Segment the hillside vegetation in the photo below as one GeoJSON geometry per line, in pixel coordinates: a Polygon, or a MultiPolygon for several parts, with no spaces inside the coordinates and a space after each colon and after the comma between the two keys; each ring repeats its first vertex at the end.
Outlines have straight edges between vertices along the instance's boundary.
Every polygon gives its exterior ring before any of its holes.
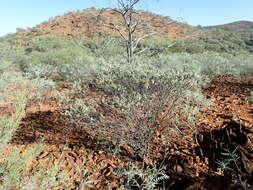
{"type": "MultiPolygon", "coordinates": [[[[1,133],[0,150],[2,155],[0,161],[0,189],[134,189],[146,190],[167,189],[250,189],[253,185],[253,119],[252,111],[253,73],[253,48],[251,30],[236,31],[219,28],[196,28],[180,23],[167,24],[169,19],[146,12],[140,12],[146,22],[151,22],[151,30],[160,34],[146,38],[139,44],[138,49],[148,49],[133,57],[131,64],[127,62],[125,47],[121,38],[109,29],[98,26],[95,17],[100,10],[89,9],[66,14],[27,30],[0,39],[0,119],[1,133]]],[[[104,11],[107,18],[113,21],[118,19],[112,12],[104,11]]]]}
{"type": "Polygon", "coordinates": [[[250,31],[252,32],[253,28],[253,22],[247,21],[239,21],[235,22],[222,25],[212,26],[206,28],[215,29],[220,29],[231,32],[235,32],[250,31]]]}

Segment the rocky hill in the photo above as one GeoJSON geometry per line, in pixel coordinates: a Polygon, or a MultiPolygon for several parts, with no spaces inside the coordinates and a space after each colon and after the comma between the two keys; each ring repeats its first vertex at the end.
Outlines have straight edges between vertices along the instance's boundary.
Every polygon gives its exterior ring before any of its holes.
{"type": "MultiPolygon", "coordinates": [[[[54,35],[73,36],[81,36],[92,37],[97,35],[100,36],[106,34],[119,35],[117,31],[113,30],[113,26],[117,25],[124,34],[124,28],[121,24],[123,23],[121,16],[117,13],[113,11],[107,10],[104,11],[92,8],[81,11],[76,11],[68,13],[62,16],[58,16],[31,28],[19,33],[24,37],[29,37],[48,34],[54,35]]],[[[192,27],[185,24],[174,21],[167,17],[165,17],[152,13],[144,11],[137,11],[137,16],[140,21],[140,23],[137,28],[136,33],[139,35],[150,33],[153,33],[157,36],[167,37],[171,37],[175,38],[189,35],[189,32],[192,27]]]]}

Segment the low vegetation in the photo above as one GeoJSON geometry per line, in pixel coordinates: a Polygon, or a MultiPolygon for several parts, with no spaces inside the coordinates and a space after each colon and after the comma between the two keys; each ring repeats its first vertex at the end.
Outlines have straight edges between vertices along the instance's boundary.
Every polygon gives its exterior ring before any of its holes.
{"type": "MultiPolygon", "coordinates": [[[[184,133],[182,128],[189,127],[194,137],[198,134],[195,126],[201,112],[213,103],[202,93],[202,88],[214,79],[220,76],[234,76],[238,77],[253,74],[253,55],[240,43],[229,39],[225,40],[225,36],[219,38],[202,38],[174,40],[169,38],[149,39],[143,41],[140,45],[143,48],[149,47],[148,51],[134,57],[130,65],[126,60],[124,49],[120,44],[120,39],[116,38],[105,45],[103,39],[85,40],[74,41],[70,38],[51,36],[38,36],[29,41],[15,41],[15,37],[0,40],[0,93],[4,103],[0,107],[11,109],[11,113],[0,117],[1,134],[0,143],[0,153],[9,146],[14,134],[19,127],[27,113],[27,108],[51,99],[59,106],[60,117],[64,120],[71,130],[79,127],[93,139],[99,142],[107,142],[120,149],[120,152],[127,152],[134,160],[143,163],[142,167],[133,163],[126,168],[121,168],[114,174],[124,179],[121,185],[120,189],[163,189],[166,182],[171,177],[167,173],[164,165],[157,168],[155,164],[166,160],[166,153],[160,159],[152,153],[151,147],[156,139],[160,130],[166,137],[158,146],[162,146],[162,151],[166,152],[166,138],[178,133],[184,133]],[[47,98],[48,92],[57,91],[56,95],[47,98]],[[68,93],[61,94],[62,88],[67,88],[68,93]],[[175,44],[170,48],[164,48],[169,44],[175,44]]],[[[40,144],[30,150],[24,155],[15,150],[8,159],[0,163],[0,183],[2,188],[21,187],[25,189],[32,189],[38,187],[43,189],[54,188],[48,184],[60,185],[70,183],[63,176],[61,184],[55,177],[60,168],[55,168],[53,174],[43,168],[32,174],[25,170],[27,161],[35,157],[43,150],[44,146],[40,144]],[[41,181],[40,186],[37,181],[41,181]]],[[[217,161],[224,173],[227,165],[235,161],[227,159],[227,163],[217,161]]],[[[92,175],[88,175],[86,179],[80,183],[80,187],[92,187],[88,179],[92,175]]]]}

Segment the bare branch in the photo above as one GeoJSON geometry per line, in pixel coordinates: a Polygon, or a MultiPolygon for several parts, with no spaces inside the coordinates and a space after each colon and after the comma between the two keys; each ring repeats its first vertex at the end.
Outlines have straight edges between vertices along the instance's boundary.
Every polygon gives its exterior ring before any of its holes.
{"type": "Polygon", "coordinates": [[[143,49],[138,52],[134,52],[134,55],[138,55],[148,50],[150,50],[150,48],[145,48],[143,49]]]}
{"type": "Polygon", "coordinates": [[[135,56],[136,55],[140,54],[148,50],[151,51],[156,51],[150,55],[151,57],[154,56],[163,51],[174,46],[176,43],[172,43],[174,44],[171,44],[163,48],[145,48],[137,52],[134,52],[135,56]]]}
{"type": "Polygon", "coordinates": [[[130,5],[130,9],[133,9],[134,7],[140,0],[136,0],[130,5]]]}
{"type": "Polygon", "coordinates": [[[154,56],[165,50],[170,48],[174,46],[176,43],[172,43],[174,44],[171,44],[163,48],[153,48],[149,49],[157,52],[154,52],[154,53],[150,55],[150,57],[154,56]]]}
{"type": "Polygon", "coordinates": [[[127,12],[127,10],[123,10],[113,9],[111,10],[121,15],[122,16],[126,14],[127,12]]]}
{"type": "Polygon", "coordinates": [[[114,23],[109,23],[112,25],[112,29],[117,31],[124,40],[128,40],[127,39],[120,30],[114,23]]]}
{"type": "Polygon", "coordinates": [[[152,32],[154,33],[147,34],[140,37],[136,40],[135,45],[133,49],[136,49],[138,46],[141,40],[142,40],[155,34],[157,34],[157,32],[152,32]]]}
{"type": "Polygon", "coordinates": [[[119,7],[123,8],[125,10],[132,10],[134,7],[140,0],[117,0],[119,7]]]}
{"type": "Polygon", "coordinates": [[[136,31],[137,27],[140,23],[141,18],[139,18],[133,26],[132,29],[131,33],[134,33],[136,31]]]}

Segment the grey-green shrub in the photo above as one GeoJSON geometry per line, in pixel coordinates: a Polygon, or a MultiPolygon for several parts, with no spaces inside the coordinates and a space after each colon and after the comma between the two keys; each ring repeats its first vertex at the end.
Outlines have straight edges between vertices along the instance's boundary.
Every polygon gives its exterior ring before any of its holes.
{"type": "Polygon", "coordinates": [[[62,113],[63,115],[68,116],[72,118],[81,119],[90,118],[96,111],[95,107],[94,107],[96,102],[86,101],[81,99],[77,99],[74,103],[74,104],[69,105],[62,113]]]}
{"type": "Polygon", "coordinates": [[[127,168],[118,169],[116,173],[117,175],[125,178],[126,180],[123,186],[127,189],[132,189],[136,188],[146,190],[154,190],[158,188],[157,186],[165,183],[165,181],[170,178],[169,177],[165,172],[165,170],[164,166],[158,167],[155,165],[151,167],[145,168],[139,168],[135,165],[134,164],[130,164],[127,168]]]}
{"type": "MultiPolygon", "coordinates": [[[[125,64],[124,61],[125,60],[124,53],[121,43],[117,38],[102,39],[84,40],[80,40],[80,42],[75,42],[69,38],[50,36],[35,37],[26,49],[26,55],[19,54],[19,58],[16,62],[18,61],[20,66],[24,72],[37,77],[51,77],[59,76],[63,80],[75,80],[82,77],[82,74],[89,76],[93,73],[97,73],[104,69],[103,68],[112,65],[116,62],[119,64],[125,64]]],[[[252,72],[252,55],[244,53],[234,55],[232,54],[208,51],[205,50],[200,53],[191,54],[187,53],[170,53],[154,56],[154,58],[162,61],[160,57],[164,57],[163,59],[174,61],[169,65],[166,66],[179,67],[182,63],[190,66],[195,65],[195,67],[201,70],[204,75],[215,76],[225,74],[240,74],[252,72]]],[[[159,48],[164,47],[168,44],[175,43],[169,39],[165,39],[161,38],[156,40],[149,39],[143,42],[140,46],[159,48]]],[[[153,57],[149,57],[150,53],[141,55],[147,59],[143,61],[143,65],[149,59],[154,60],[153,57]]],[[[137,60],[140,60],[137,55],[137,60]]],[[[171,51],[169,49],[165,51],[171,51]]]]}
{"type": "Polygon", "coordinates": [[[9,142],[11,140],[12,136],[17,129],[18,129],[20,122],[20,120],[24,117],[25,113],[25,109],[27,100],[26,98],[26,94],[22,93],[20,93],[17,97],[17,98],[14,102],[15,113],[10,117],[6,115],[4,115],[0,116],[0,153],[3,152],[3,151],[5,147],[9,142]]]}
{"type": "Polygon", "coordinates": [[[197,63],[197,66],[201,69],[201,73],[210,77],[213,78],[217,76],[226,75],[233,75],[237,76],[247,74],[252,74],[253,72],[253,56],[251,55],[241,55],[235,56],[228,54],[223,54],[208,52],[201,54],[192,56],[200,63],[197,63]]]}
{"type": "MultiPolygon", "coordinates": [[[[0,164],[0,180],[1,182],[0,189],[11,189],[21,187],[23,178],[27,175],[26,172],[27,162],[33,158],[39,153],[43,150],[43,144],[39,143],[30,149],[27,150],[25,154],[19,152],[19,148],[16,148],[11,152],[6,160],[2,160],[0,164]]],[[[25,109],[27,101],[27,92],[23,91],[19,91],[19,93],[16,93],[16,98],[17,99],[13,100],[14,112],[11,116],[7,115],[0,115],[0,152],[1,156],[13,137],[14,134],[19,127],[21,120],[25,115],[25,109]]]]}
{"type": "Polygon", "coordinates": [[[25,53],[24,48],[16,46],[13,44],[7,41],[0,41],[0,73],[4,71],[6,71],[11,68],[11,69],[18,70],[19,68],[19,63],[21,62],[22,58],[23,57],[25,53]]]}
{"type": "Polygon", "coordinates": [[[102,113],[96,113],[97,118],[91,118],[87,122],[86,115],[87,108],[82,118],[77,114],[73,114],[74,120],[84,128],[91,132],[91,134],[101,138],[109,137],[115,140],[120,144],[126,144],[132,147],[139,155],[144,156],[156,130],[157,125],[156,123],[159,115],[163,113],[168,116],[167,121],[168,128],[173,128],[176,121],[171,121],[177,119],[184,106],[176,106],[182,102],[196,106],[202,105],[201,98],[204,99],[199,89],[200,85],[205,82],[198,70],[186,63],[184,59],[178,59],[182,64],[174,64],[174,57],[161,57],[150,59],[143,57],[139,57],[130,65],[123,61],[119,62],[112,59],[108,64],[105,60],[96,70],[92,71],[88,77],[84,73],[83,78],[79,78],[81,86],[104,93],[107,97],[112,97],[114,101],[101,100],[98,104],[103,105],[107,109],[122,113],[122,115],[114,115],[115,118],[102,113]],[[199,94],[199,100],[192,93],[199,94]]]}
{"type": "Polygon", "coordinates": [[[61,171],[65,168],[64,167],[63,163],[60,162],[58,163],[52,167],[48,168],[48,165],[40,165],[34,168],[30,175],[24,175],[22,178],[20,188],[21,190],[42,189],[60,189],[58,188],[66,189],[70,189],[72,185],[71,182],[70,176],[67,174],[65,174],[61,171]]]}
{"type": "Polygon", "coordinates": [[[20,188],[24,186],[23,181],[29,174],[27,168],[27,162],[34,158],[43,150],[44,146],[41,142],[40,144],[34,145],[33,147],[29,148],[24,152],[26,153],[22,153],[22,149],[16,148],[11,152],[10,153],[7,160],[6,160],[0,164],[0,178],[1,184],[0,189],[7,189],[20,188]]]}
{"type": "Polygon", "coordinates": [[[37,37],[31,40],[28,47],[26,49],[26,56],[24,56],[22,62],[20,63],[22,70],[26,73],[30,73],[28,74],[33,75],[36,77],[48,77],[53,75],[57,75],[57,69],[61,67],[66,64],[72,64],[79,57],[88,52],[88,50],[86,51],[71,40],[67,38],[62,37],[50,36],[40,36],[42,37],[37,37]]]}

